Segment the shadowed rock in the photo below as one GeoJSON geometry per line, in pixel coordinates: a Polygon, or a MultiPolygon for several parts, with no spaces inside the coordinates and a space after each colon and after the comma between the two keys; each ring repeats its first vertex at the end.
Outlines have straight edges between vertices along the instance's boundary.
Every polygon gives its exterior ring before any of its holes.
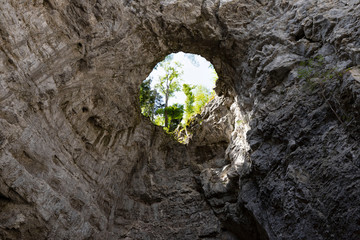
{"type": "Polygon", "coordinates": [[[301,1],[191,0],[136,1],[102,0],[93,1],[45,0],[26,1],[8,0],[0,4],[0,239],[304,239],[360,239],[360,111],[360,84],[359,80],[360,50],[360,6],[358,1],[301,1]],[[218,95],[211,101],[188,129],[192,135],[187,145],[181,145],[140,114],[139,86],[157,63],[170,53],[178,51],[200,54],[211,61],[219,76],[215,91],[218,95]]]}

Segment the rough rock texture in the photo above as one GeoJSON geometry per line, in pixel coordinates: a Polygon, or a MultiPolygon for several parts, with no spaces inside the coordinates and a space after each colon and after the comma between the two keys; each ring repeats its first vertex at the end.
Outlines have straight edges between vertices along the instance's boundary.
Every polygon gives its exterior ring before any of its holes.
{"type": "Polygon", "coordinates": [[[360,239],[360,5],[358,0],[259,0],[255,1],[239,0],[141,0],[5,0],[0,3],[0,239],[360,239]],[[168,54],[178,50],[202,55],[213,63],[220,77],[215,88],[218,95],[207,107],[192,127],[193,137],[188,145],[181,145],[141,115],[138,102],[139,86],[156,64],[168,54]],[[301,64],[317,56],[319,60],[304,78],[301,64]]]}

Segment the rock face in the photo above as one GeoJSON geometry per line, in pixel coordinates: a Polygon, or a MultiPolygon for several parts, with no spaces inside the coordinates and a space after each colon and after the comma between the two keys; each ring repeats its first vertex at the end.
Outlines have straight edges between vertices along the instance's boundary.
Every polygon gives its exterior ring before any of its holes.
{"type": "Polygon", "coordinates": [[[237,0],[142,0],[32,0],[5,0],[0,5],[0,239],[324,239],[360,239],[360,3],[355,0],[292,1],[284,0],[257,1],[237,0]],[[188,145],[178,143],[141,115],[138,100],[140,84],[155,65],[168,54],[179,50],[202,55],[213,63],[220,77],[216,89],[217,96],[206,108],[191,129],[193,135],[188,145]]]}

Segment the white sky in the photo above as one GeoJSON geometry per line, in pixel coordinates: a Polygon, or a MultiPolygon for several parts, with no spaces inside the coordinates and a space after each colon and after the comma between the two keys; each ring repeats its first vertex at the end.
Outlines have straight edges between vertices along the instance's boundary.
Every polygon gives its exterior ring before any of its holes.
{"type": "MultiPolygon", "coordinates": [[[[183,71],[181,87],[183,83],[197,85],[202,85],[211,91],[215,86],[213,68],[209,67],[211,63],[204,58],[198,55],[190,54],[195,56],[195,60],[199,63],[194,65],[190,59],[185,56],[189,53],[177,52],[179,53],[175,53],[171,62],[175,61],[179,62],[183,65],[182,69],[183,71]]],[[[175,93],[175,96],[169,99],[169,105],[176,103],[184,104],[186,98],[185,94],[181,91],[175,93]]],[[[160,75],[164,74],[163,70],[159,68],[154,70],[149,74],[153,79],[151,86],[154,87],[158,80],[160,75]]]]}

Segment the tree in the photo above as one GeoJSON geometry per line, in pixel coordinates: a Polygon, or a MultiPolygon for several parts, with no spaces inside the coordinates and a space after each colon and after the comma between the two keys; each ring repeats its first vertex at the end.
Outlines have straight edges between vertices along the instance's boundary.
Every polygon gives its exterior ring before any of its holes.
{"type": "MultiPolygon", "coordinates": [[[[174,55],[172,54],[164,58],[166,59],[155,66],[156,72],[143,82],[140,91],[140,101],[142,113],[146,116],[149,116],[152,122],[157,125],[162,126],[169,132],[173,132],[181,122],[183,120],[185,130],[187,122],[193,115],[201,112],[202,108],[212,97],[215,93],[210,91],[203,86],[186,84],[182,84],[182,90],[186,96],[185,105],[175,104],[169,106],[171,98],[175,96],[175,93],[181,90],[182,64],[174,61],[174,55]],[[157,82],[152,84],[152,80],[157,82]]],[[[196,57],[189,55],[190,56],[184,55],[195,65],[200,65],[196,57]]],[[[209,69],[213,74],[213,81],[215,82],[218,76],[213,66],[210,63],[209,69]]]]}
{"type": "Polygon", "coordinates": [[[205,87],[201,85],[198,85],[195,90],[195,99],[194,112],[196,113],[200,113],[203,106],[209,101],[211,96],[211,92],[205,87]]]}
{"type": "Polygon", "coordinates": [[[140,86],[140,96],[139,96],[141,111],[143,115],[149,117],[151,121],[154,121],[156,113],[158,109],[163,107],[162,98],[160,94],[155,90],[151,90],[151,85],[152,79],[150,78],[146,78],[140,86]]]}
{"type": "MultiPolygon", "coordinates": [[[[170,132],[174,131],[181,122],[181,121],[183,117],[184,109],[184,105],[183,105],[176,103],[172,105],[167,107],[167,108],[160,109],[159,108],[158,113],[162,114],[166,111],[168,115],[168,121],[169,121],[167,129],[170,132]]],[[[157,120],[160,121],[160,119],[157,120]]]]}
{"type": "Polygon", "coordinates": [[[164,114],[164,126],[168,128],[169,123],[168,118],[168,113],[167,109],[170,97],[173,97],[175,92],[180,91],[180,83],[181,79],[180,76],[184,73],[180,70],[178,69],[182,67],[182,65],[181,64],[177,62],[173,62],[173,65],[166,57],[163,62],[159,63],[157,67],[155,68],[161,67],[164,71],[164,75],[159,77],[158,82],[155,86],[155,87],[164,97],[165,99],[164,110],[163,116],[164,114]]]}
{"type": "Polygon", "coordinates": [[[194,105],[195,97],[192,91],[192,90],[196,87],[188,84],[183,84],[183,91],[186,96],[185,105],[185,122],[191,117],[194,112],[194,105]]]}

